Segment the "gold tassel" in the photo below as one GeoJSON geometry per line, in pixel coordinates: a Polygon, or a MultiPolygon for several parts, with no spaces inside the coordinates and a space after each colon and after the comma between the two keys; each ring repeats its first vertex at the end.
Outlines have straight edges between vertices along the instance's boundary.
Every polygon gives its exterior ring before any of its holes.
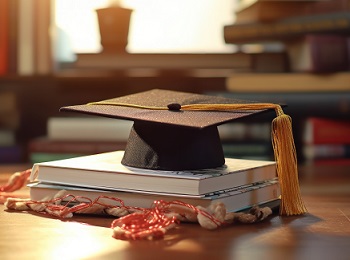
{"type": "MultiPolygon", "coordinates": [[[[250,103],[246,104],[192,104],[186,105],[170,104],[172,108],[176,106],[175,110],[187,110],[210,111],[251,110],[274,109],[276,112],[277,116],[272,123],[272,142],[281,192],[281,201],[280,214],[289,216],[292,215],[298,215],[306,213],[307,211],[302,199],[301,196],[298,178],[297,160],[296,151],[292,130],[292,120],[290,116],[285,115],[280,105],[269,103],[250,103]]],[[[154,107],[112,102],[101,101],[87,104],[89,105],[108,105],[133,107],[143,109],[147,109],[168,110],[170,107],[154,107]]]]}
{"type": "Polygon", "coordinates": [[[284,114],[281,107],[277,107],[276,110],[277,116],[272,123],[272,141],[277,170],[280,186],[282,196],[281,197],[280,215],[297,215],[306,213],[306,208],[302,200],[299,186],[298,175],[296,151],[292,130],[292,120],[290,116],[284,114]]]}

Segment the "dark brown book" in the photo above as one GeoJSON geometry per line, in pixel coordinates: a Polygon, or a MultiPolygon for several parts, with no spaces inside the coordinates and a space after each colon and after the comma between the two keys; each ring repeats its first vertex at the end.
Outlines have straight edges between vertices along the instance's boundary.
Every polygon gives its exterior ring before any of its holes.
{"type": "Polygon", "coordinates": [[[349,38],[348,36],[333,34],[307,34],[307,35],[285,43],[286,48],[288,52],[290,65],[291,70],[295,72],[328,72],[345,71],[349,70],[349,49],[348,44],[349,38]]]}
{"type": "Polygon", "coordinates": [[[281,19],[289,18],[295,16],[301,16],[315,14],[321,14],[333,12],[346,11],[350,10],[350,0],[295,0],[297,1],[289,0],[256,0],[254,1],[243,1],[242,0],[243,4],[239,5],[236,11],[236,23],[267,22],[274,22],[281,19]],[[249,2],[246,4],[243,2],[249,2]]]}
{"type": "Polygon", "coordinates": [[[8,27],[9,25],[8,32],[8,73],[11,74],[17,74],[18,54],[18,10],[19,6],[18,1],[20,0],[9,0],[8,13],[8,27]]]}
{"type": "Polygon", "coordinates": [[[150,72],[156,72],[170,70],[176,70],[217,69],[229,69],[260,72],[282,72],[287,70],[287,54],[283,51],[267,51],[263,50],[259,52],[252,53],[244,52],[214,54],[151,54],[113,54],[99,53],[95,54],[83,53],[77,54],[77,60],[74,66],[80,69],[96,69],[119,70],[127,70],[129,71],[142,69],[146,69],[150,72]]]}
{"type": "Polygon", "coordinates": [[[53,72],[53,59],[51,39],[50,32],[51,28],[51,1],[43,0],[36,0],[33,6],[34,19],[33,23],[34,27],[33,29],[34,33],[34,69],[36,74],[48,74],[53,72]]]}
{"type": "Polygon", "coordinates": [[[311,33],[340,33],[349,34],[350,30],[350,12],[340,12],[336,13],[330,13],[326,14],[297,17],[286,19],[271,23],[262,23],[234,24],[224,26],[224,39],[226,43],[238,44],[241,43],[252,43],[268,41],[280,41],[294,38],[311,33]]]}

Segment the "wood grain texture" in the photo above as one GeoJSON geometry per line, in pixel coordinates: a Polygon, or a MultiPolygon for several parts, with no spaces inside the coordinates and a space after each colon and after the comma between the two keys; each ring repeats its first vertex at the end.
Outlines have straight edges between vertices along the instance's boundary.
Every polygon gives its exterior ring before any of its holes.
{"type": "MultiPolygon", "coordinates": [[[[347,259],[350,253],[350,188],[347,193],[338,194],[334,193],[330,194],[319,192],[305,192],[304,199],[309,213],[303,216],[283,217],[275,215],[263,222],[252,225],[236,225],[212,231],[205,230],[194,224],[181,224],[175,229],[169,231],[163,240],[151,241],[123,241],[112,238],[112,231],[109,227],[113,219],[108,217],[76,216],[72,219],[62,220],[32,213],[7,211],[2,204],[0,208],[0,255],[2,259],[165,259],[300,259],[347,259]]],[[[8,167],[0,167],[0,180],[4,182],[14,168],[8,167]]],[[[337,174],[343,179],[328,183],[331,185],[350,184],[349,175],[337,174]]],[[[309,177],[300,179],[307,185],[312,185],[311,176],[318,178],[314,174],[308,175],[306,171],[313,171],[308,168],[301,171],[309,177]]],[[[323,183],[319,179],[316,183],[323,183]]]]}

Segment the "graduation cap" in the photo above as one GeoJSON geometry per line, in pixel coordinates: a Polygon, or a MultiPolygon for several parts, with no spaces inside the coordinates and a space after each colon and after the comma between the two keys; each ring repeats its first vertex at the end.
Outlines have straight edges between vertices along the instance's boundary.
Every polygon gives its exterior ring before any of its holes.
{"type": "Polygon", "coordinates": [[[134,121],[121,163],[127,166],[157,170],[189,170],[213,168],[223,166],[225,162],[222,146],[218,131],[217,126],[240,118],[257,114],[268,110],[275,109],[277,116],[272,123],[272,139],[282,196],[281,207],[281,213],[288,215],[303,214],[306,210],[301,199],[298,180],[296,154],[291,125],[291,118],[284,114],[280,105],[267,103],[258,103],[250,101],[245,101],[222,97],[155,89],[153,90],[81,105],[62,107],[60,111],[71,111],[113,118],[130,120],[134,121]],[[284,197],[283,193],[292,195],[284,197]]]}

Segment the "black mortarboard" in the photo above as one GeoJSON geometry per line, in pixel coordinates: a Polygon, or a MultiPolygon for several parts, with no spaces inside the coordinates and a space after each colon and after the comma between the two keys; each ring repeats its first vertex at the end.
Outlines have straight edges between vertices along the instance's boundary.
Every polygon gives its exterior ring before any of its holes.
{"type": "MultiPolygon", "coordinates": [[[[237,119],[262,112],[268,109],[274,109],[278,116],[282,131],[281,134],[273,128],[275,154],[278,173],[285,170],[297,176],[295,149],[290,126],[284,126],[285,116],[280,106],[275,104],[251,102],[216,96],[212,96],[181,92],[155,89],[149,91],[81,105],[70,106],[61,108],[61,111],[72,111],[95,115],[134,121],[125,151],[122,163],[127,166],[159,170],[188,170],[219,167],[225,163],[221,142],[217,128],[218,125],[237,119]],[[288,131],[291,138],[286,138],[291,151],[284,145],[280,145],[281,140],[285,139],[284,131],[288,131]],[[286,157],[292,157],[295,167],[284,165],[288,162],[281,161],[281,157],[285,157],[290,165],[294,164],[286,157]],[[280,151],[280,147],[285,150],[280,151]]],[[[299,193],[299,186],[297,181],[291,185],[298,190],[292,192],[299,193]]],[[[297,210],[292,209],[293,213],[289,213],[287,208],[287,215],[294,214],[297,210]]],[[[283,186],[281,190],[283,195],[283,186]]]]}
{"type": "Polygon", "coordinates": [[[224,156],[217,126],[226,122],[262,111],[187,111],[181,110],[180,106],[195,104],[223,104],[242,103],[242,101],[227,98],[157,89],[85,105],[65,107],[60,110],[75,111],[115,118],[133,120],[134,124],[129,137],[122,162],[127,166],[142,168],[162,170],[189,170],[219,167],[225,163],[224,156]],[[119,106],[124,103],[127,106],[119,106]]]}

